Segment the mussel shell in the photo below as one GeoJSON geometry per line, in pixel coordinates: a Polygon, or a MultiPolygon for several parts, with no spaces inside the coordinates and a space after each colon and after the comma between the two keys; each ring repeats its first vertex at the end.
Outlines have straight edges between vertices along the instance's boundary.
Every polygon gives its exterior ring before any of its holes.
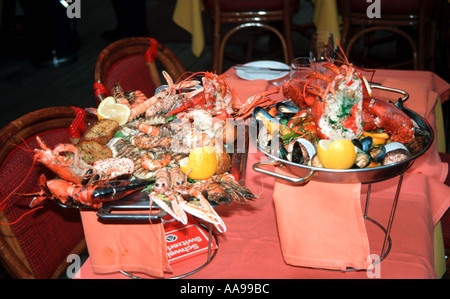
{"type": "Polygon", "coordinates": [[[278,110],[278,115],[280,118],[289,119],[296,114],[299,110],[299,108],[295,107],[293,103],[288,102],[284,101],[285,102],[280,102],[275,105],[277,112],[278,110]]]}
{"type": "Polygon", "coordinates": [[[369,165],[371,161],[371,159],[370,155],[367,154],[362,152],[359,152],[357,155],[354,165],[355,167],[353,168],[363,168],[369,165]]]}
{"type": "Polygon", "coordinates": [[[368,151],[372,148],[373,144],[373,138],[371,136],[367,136],[361,139],[360,138],[361,148],[363,152],[366,152],[368,151]]]}
{"type": "Polygon", "coordinates": [[[355,147],[361,151],[362,151],[362,144],[360,140],[360,139],[355,138],[351,140],[355,147]]]}
{"type": "Polygon", "coordinates": [[[265,120],[279,124],[281,123],[277,119],[272,116],[263,108],[258,106],[259,107],[255,107],[252,113],[254,118],[257,120],[261,121],[265,120]]]}
{"type": "Polygon", "coordinates": [[[367,152],[370,156],[373,161],[377,162],[381,162],[384,158],[386,154],[386,150],[385,146],[379,146],[371,148],[368,152],[367,152]]]}

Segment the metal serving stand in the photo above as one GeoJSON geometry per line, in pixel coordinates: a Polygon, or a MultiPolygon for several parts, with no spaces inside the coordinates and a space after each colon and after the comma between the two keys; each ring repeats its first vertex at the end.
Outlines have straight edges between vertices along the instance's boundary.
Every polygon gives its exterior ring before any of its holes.
{"type": "MultiPolygon", "coordinates": [[[[119,223],[147,224],[153,221],[158,222],[168,214],[155,203],[150,206],[150,201],[147,193],[143,191],[139,191],[131,194],[121,200],[109,202],[104,202],[97,212],[98,220],[106,224],[119,223]],[[138,211],[144,211],[141,213],[138,211]]],[[[245,179],[246,165],[248,149],[248,130],[246,125],[243,121],[235,122],[237,134],[244,134],[245,140],[243,143],[235,142],[231,156],[231,168],[230,172],[236,179],[239,183],[243,183],[245,179]]],[[[197,223],[208,232],[208,244],[206,261],[198,267],[191,271],[183,274],[166,278],[173,279],[184,278],[199,271],[208,265],[215,257],[219,248],[219,242],[211,223],[201,223],[197,223]],[[213,237],[216,245],[213,253],[213,237]]],[[[129,277],[138,279],[143,277],[137,276],[129,272],[121,271],[119,272],[129,277]]],[[[214,208],[218,205],[210,202],[211,206],[214,208]]]]}
{"type": "MultiPolygon", "coordinates": [[[[150,207],[150,201],[147,194],[143,191],[139,191],[132,194],[121,200],[103,203],[101,207],[97,211],[98,220],[106,224],[120,223],[147,224],[160,221],[168,214],[153,202],[150,207]],[[144,211],[146,212],[139,213],[139,211],[144,211]]],[[[219,245],[218,239],[216,235],[213,231],[213,227],[211,223],[204,224],[202,223],[197,223],[208,232],[208,243],[206,261],[195,269],[186,273],[168,278],[171,279],[177,279],[186,277],[199,271],[208,265],[215,257],[218,251],[219,245]],[[212,241],[213,237],[216,245],[214,253],[212,249],[213,245],[212,241]]],[[[142,277],[135,275],[132,272],[120,271],[122,274],[131,278],[142,279],[142,277]]]]}
{"type": "MultiPolygon", "coordinates": [[[[360,183],[368,186],[363,218],[373,223],[383,231],[385,235],[379,259],[372,263],[373,266],[386,258],[390,251],[392,246],[392,242],[390,234],[396,210],[404,174],[412,165],[417,158],[426,152],[433,142],[433,131],[429,123],[419,115],[413,111],[403,107],[403,103],[409,98],[409,94],[405,91],[378,85],[371,85],[372,89],[377,89],[402,95],[394,105],[407,114],[417,125],[422,131],[427,133],[427,141],[419,152],[407,159],[400,162],[389,165],[371,168],[338,170],[334,169],[328,169],[298,164],[282,159],[271,154],[264,149],[258,142],[257,138],[258,134],[250,134],[250,139],[257,148],[269,158],[269,161],[258,162],[253,165],[253,169],[257,172],[290,182],[300,186],[305,184],[311,180],[322,182],[339,183],[360,183]],[[396,191],[390,213],[388,222],[386,228],[381,224],[369,216],[369,206],[372,183],[374,183],[388,180],[398,176],[399,178],[396,191]],[[285,167],[290,175],[283,175],[266,169],[267,166],[281,166],[285,167]]],[[[252,119],[250,126],[250,132],[258,132],[258,126],[256,120],[252,119]]],[[[358,269],[349,269],[346,271],[352,271],[358,269]]]]}

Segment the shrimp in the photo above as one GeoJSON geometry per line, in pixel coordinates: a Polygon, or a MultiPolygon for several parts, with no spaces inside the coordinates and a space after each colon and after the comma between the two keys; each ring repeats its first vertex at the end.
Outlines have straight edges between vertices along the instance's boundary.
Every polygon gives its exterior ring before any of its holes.
{"type": "Polygon", "coordinates": [[[141,164],[144,169],[149,170],[156,170],[164,167],[168,165],[170,162],[172,158],[170,154],[163,154],[161,159],[157,159],[153,158],[150,154],[145,154],[141,156],[141,164]]]}
{"type": "Polygon", "coordinates": [[[165,194],[169,190],[171,182],[170,183],[171,179],[169,173],[169,172],[166,168],[162,168],[158,169],[155,175],[155,185],[153,190],[157,193],[161,194],[165,194]]]}
{"type": "Polygon", "coordinates": [[[139,104],[131,106],[130,111],[129,121],[133,120],[134,119],[138,116],[142,114],[146,111],[151,107],[155,105],[158,101],[158,97],[156,95],[152,97],[139,104]]]}
{"type": "Polygon", "coordinates": [[[130,143],[135,146],[141,149],[149,149],[164,148],[168,148],[172,143],[172,138],[167,136],[163,137],[155,136],[150,136],[144,133],[140,133],[140,134],[135,135],[130,138],[130,143]]]}
{"type": "Polygon", "coordinates": [[[138,129],[142,132],[147,134],[151,136],[161,136],[161,132],[158,127],[143,123],[138,123],[137,126],[138,129]]]}

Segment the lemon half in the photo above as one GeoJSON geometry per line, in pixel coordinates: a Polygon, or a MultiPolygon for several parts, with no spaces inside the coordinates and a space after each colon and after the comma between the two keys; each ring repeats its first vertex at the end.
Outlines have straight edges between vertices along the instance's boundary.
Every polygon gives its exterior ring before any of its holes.
{"type": "Polygon", "coordinates": [[[218,166],[218,162],[214,148],[211,146],[204,147],[199,147],[195,148],[190,152],[189,157],[183,159],[179,161],[180,168],[184,174],[187,174],[190,179],[197,180],[206,179],[214,175],[218,166]]]}
{"type": "Polygon", "coordinates": [[[340,139],[336,140],[320,140],[318,144],[317,151],[318,156],[322,164],[325,168],[336,169],[347,169],[353,166],[355,162],[357,154],[357,150],[353,143],[349,140],[345,139],[340,139]]]}
{"type": "Polygon", "coordinates": [[[98,119],[111,119],[117,121],[121,126],[127,124],[130,114],[130,108],[125,105],[117,103],[113,97],[106,97],[99,105],[97,111],[97,115],[98,119]]]}

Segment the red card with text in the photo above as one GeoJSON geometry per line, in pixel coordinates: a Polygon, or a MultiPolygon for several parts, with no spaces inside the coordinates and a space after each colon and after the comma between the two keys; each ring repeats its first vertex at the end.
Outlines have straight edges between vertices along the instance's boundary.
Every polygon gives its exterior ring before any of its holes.
{"type": "MultiPolygon", "coordinates": [[[[208,236],[208,231],[199,225],[192,216],[188,216],[188,221],[185,225],[174,219],[170,219],[164,223],[165,235],[167,250],[167,255],[169,263],[174,263],[185,259],[194,256],[204,253],[207,253],[209,241],[208,236]]],[[[211,251],[215,250],[218,247],[213,236],[211,243],[211,251]]]]}

